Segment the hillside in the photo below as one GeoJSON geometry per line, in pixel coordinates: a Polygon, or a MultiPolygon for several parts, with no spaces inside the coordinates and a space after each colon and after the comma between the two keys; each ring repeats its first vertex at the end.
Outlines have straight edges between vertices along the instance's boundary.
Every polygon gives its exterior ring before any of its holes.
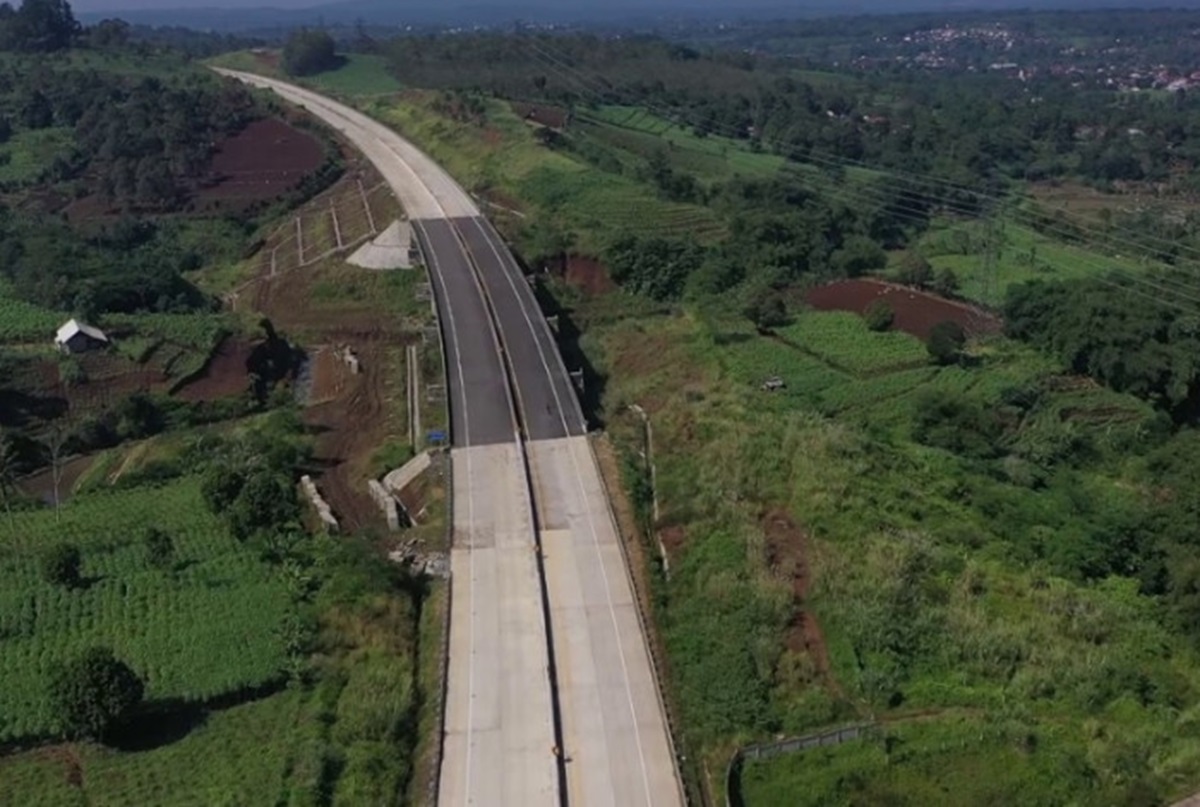
{"type": "Polygon", "coordinates": [[[415,272],[367,272],[345,260],[401,214],[381,179],[330,132],[216,74],[172,47],[130,42],[127,28],[111,23],[80,29],[64,4],[52,3],[51,36],[37,26],[46,3],[30,0],[0,22],[0,557],[0,669],[7,686],[0,700],[0,804],[405,803],[429,785],[431,724],[437,719],[437,653],[446,589],[388,552],[438,551],[446,535],[441,483],[432,472],[404,493],[418,523],[402,535],[391,532],[365,485],[414,455],[413,422],[445,428],[442,402],[407,396],[406,379],[427,385],[441,373],[438,349],[420,339],[431,318],[415,272]],[[339,522],[333,531],[300,493],[302,476],[312,477],[339,522]],[[100,682],[123,681],[121,698],[96,695],[97,657],[119,666],[100,682]]]}
{"type": "MultiPolygon", "coordinates": [[[[1150,261],[1121,265],[1111,241],[1089,226],[1062,227],[1008,208],[969,210],[951,196],[926,191],[885,164],[806,165],[739,138],[680,124],[655,101],[600,105],[551,82],[492,98],[455,85],[455,76],[412,49],[370,69],[362,59],[311,79],[414,138],[482,198],[538,275],[543,304],[556,319],[569,365],[584,369],[591,417],[611,440],[610,482],[625,489],[617,503],[643,598],[670,673],[665,685],[691,787],[715,802],[723,798],[724,773],[737,746],[854,723],[874,725],[862,741],[740,766],[733,782],[745,804],[930,803],[953,791],[955,803],[1162,803],[1200,785],[1200,739],[1193,719],[1199,698],[1188,523],[1194,420],[1178,407],[1197,383],[1183,356],[1192,348],[1160,300],[1114,310],[1113,299],[1167,268],[1150,261]],[[1174,399],[1134,373],[1119,379],[1101,358],[1132,355],[1125,329],[1164,341],[1149,349],[1176,356],[1174,399]],[[1127,311],[1081,348],[1097,361],[1071,361],[1080,320],[1117,310],[1127,311]],[[1054,290],[1054,306],[1025,308],[1038,292],[1009,294],[1032,277],[1054,290]],[[948,320],[966,336],[947,351],[932,346],[948,320]],[[1002,333],[1010,310],[1037,337],[1002,333]],[[439,90],[416,89],[432,75],[439,90]]],[[[661,97],[723,78],[727,65],[701,63],[665,76],[661,97]]],[[[474,45],[510,54],[511,64],[485,75],[489,88],[517,87],[523,57],[510,40],[474,45]]],[[[632,74],[647,57],[642,45],[605,45],[615,75],[632,74]]],[[[717,95],[697,103],[716,110],[725,102],[717,95]]]]}

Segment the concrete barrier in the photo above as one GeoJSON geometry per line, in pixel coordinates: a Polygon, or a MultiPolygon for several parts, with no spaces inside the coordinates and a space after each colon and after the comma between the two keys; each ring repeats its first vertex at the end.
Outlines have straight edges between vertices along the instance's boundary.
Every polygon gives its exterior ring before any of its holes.
{"type": "Polygon", "coordinates": [[[379,481],[372,479],[368,481],[368,490],[375,502],[383,510],[390,531],[399,531],[401,524],[398,503],[388,490],[379,481]]]}
{"type": "Polygon", "coordinates": [[[315,484],[310,476],[304,475],[301,479],[301,485],[307,497],[315,508],[322,523],[328,531],[335,532],[339,531],[339,524],[329,505],[320,494],[315,484]]]}
{"type": "Polygon", "coordinates": [[[426,451],[418,454],[403,466],[388,473],[383,480],[384,487],[391,493],[398,495],[410,484],[430,467],[431,463],[430,453],[426,451]]]}

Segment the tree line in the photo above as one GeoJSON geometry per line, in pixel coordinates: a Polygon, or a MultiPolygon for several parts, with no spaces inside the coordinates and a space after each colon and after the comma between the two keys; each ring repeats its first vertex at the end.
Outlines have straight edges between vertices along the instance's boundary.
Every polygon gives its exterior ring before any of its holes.
{"type": "Polygon", "coordinates": [[[730,134],[803,161],[810,154],[869,163],[989,187],[1024,179],[1078,178],[1097,183],[1166,180],[1181,162],[1194,164],[1200,157],[1200,94],[1180,93],[1167,100],[1149,95],[1117,94],[1106,88],[1081,88],[1052,75],[1028,84],[993,75],[889,74],[885,72],[834,75],[820,83],[796,76],[795,64],[787,59],[698,49],[647,37],[606,38],[590,35],[527,37],[479,34],[448,37],[404,37],[375,44],[393,71],[411,84],[435,88],[477,90],[509,98],[548,101],[573,106],[613,103],[643,105],[669,111],[679,122],[700,132],[730,134]]]}

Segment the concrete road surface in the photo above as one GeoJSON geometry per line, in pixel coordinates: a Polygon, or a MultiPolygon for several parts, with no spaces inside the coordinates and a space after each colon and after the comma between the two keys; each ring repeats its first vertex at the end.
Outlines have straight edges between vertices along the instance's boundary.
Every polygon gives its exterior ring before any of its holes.
{"type": "Polygon", "coordinates": [[[546,626],[542,607],[529,494],[518,444],[456,448],[453,459],[454,541],[451,557],[452,590],[450,643],[443,757],[438,802],[444,805],[557,805],[560,787],[557,760],[552,751],[556,741],[551,703],[546,626]]]}
{"type": "Polygon", "coordinates": [[[565,797],[568,804],[673,807],[683,801],[671,743],[621,549],[577,399],[552,336],[514,259],[464,191],[434,162],[391,130],[355,111],[312,92],[273,79],[222,71],[300,104],[344,134],[377,166],[411,216],[429,267],[445,341],[454,451],[452,580],[450,652],[439,803],[446,805],[551,805],[565,797]],[[546,595],[541,590],[536,539],[541,537],[546,595]],[[516,410],[527,434],[524,447],[517,429],[516,410]],[[554,754],[560,732],[563,766],[554,754]]]}
{"type": "Polygon", "coordinates": [[[531,442],[528,449],[537,502],[555,650],[564,750],[572,760],[566,767],[568,804],[622,807],[681,805],[682,797],[659,695],[617,532],[587,436],[531,442]]]}
{"type": "Polygon", "coordinates": [[[249,73],[217,68],[216,72],[260,88],[270,89],[288,101],[306,109],[343,134],[372,161],[392,187],[409,217],[413,219],[476,216],[480,214],[479,209],[466,193],[441,167],[413,145],[379,122],[351,108],[311,91],[289,83],[249,73]]]}

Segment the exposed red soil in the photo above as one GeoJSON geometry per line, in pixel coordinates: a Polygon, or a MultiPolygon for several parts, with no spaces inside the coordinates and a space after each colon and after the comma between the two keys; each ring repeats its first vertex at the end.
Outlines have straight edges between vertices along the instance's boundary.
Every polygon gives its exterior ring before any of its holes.
{"type": "MultiPolygon", "coordinates": [[[[348,386],[354,382],[355,376],[345,359],[343,351],[345,345],[323,346],[313,352],[311,359],[312,389],[309,401],[313,404],[335,399],[346,392],[348,386]]],[[[362,358],[355,351],[354,355],[360,360],[360,369],[362,369],[362,358]]]]}
{"type": "Polygon", "coordinates": [[[60,382],[58,367],[51,361],[40,362],[28,387],[31,393],[43,396],[66,398],[72,411],[103,409],[135,393],[165,391],[169,386],[170,381],[159,368],[137,364],[123,357],[107,352],[81,354],[77,359],[87,378],[85,382],[70,385],[60,382]]]}
{"type": "Polygon", "coordinates": [[[895,315],[893,328],[927,340],[934,326],[945,321],[957,322],[971,337],[1000,332],[1003,322],[993,314],[980,308],[912,288],[871,279],[853,279],[840,281],[809,289],[804,296],[805,302],[817,310],[850,311],[862,315],[872,302],[881,298],[890,305],[895,315]]]}
{"type": "Polygon", "coordinates": [[[253,53],[255,60],[265,66],[274,68],[278,66],[281,59],[281,55],[278,51],[262,49],[254,49],[253,53]]]}
{"type": "Polygon", "coordinates": [[[188,383],[177,391],[177,397],[189,401],[211,401],[227,397],[234,397],[247,391],[250,381],[247,363],[254,349],[254,344],[230,339],[226,339],[212,356],[203,373],[188,383]]]}
{"type": "Polygon", "coordinates": [[[566,282],[590,295],[599,295],[615,290],[617,286],[611,277],[608,268],[599,260],[585,256],[569,255],[563,263],[561,270],[562,276],[566,282]]]}
{"type": "MultiPolygon", "coordinates": [[[[405,330],[400,319],[372,299],[327,300],[314,305],[314,289],[318,283],[333,284],[354,278],[361,271],[312,267],[296,268],[294,259],[287,263],[280,255],[275,276],[269,275],[269,260],[261,261],[257,281],[241,295],[238,308],[248,307],[270,318],[276,328],[303,343],[309,352],[312,387],[303,420],[316,431],[315,460],[323,469],[316,482],[345,531],[383,527],[383,516],[368,493],[366,485],[373,453],[389,438],[388,414],[394,411],[394,400],[403,400],[404,373],[394,373],[396,357],[415,336],[405,330]],[[339,355],[348,346],[359,360],[360,373],[354,374],[339,355]]],[[[344,179],[308,206],[328,206],[330,198],[357,197],[357,179],[367,188],[376,187],[381,180],[369,166],[352,164],[344,179]]],[[[395,217],[397,209],[391,196],[371,195],[371,206],[379,226],[395,217]]]]}
{"type": "Polygon", "coordinates": [[[774,509],[762,515],[760,523],[766,542],[767,562],[772,569],[790,581],[796,608],[786,638],[786,646],[793,652],[807,654],[824,680],[840,694],[837,683],[832,676],[827,644],[820,626],[814,615],[804,608],[811,580],[808,536],[784,510],[774,509]]]}
{"type": "MultiPolygon", "coordinates": [[[[264,118],[251,123],[240,132],[217,143],[211,160],[204,174],[186,179],[183,184],[189,196],[180,216],[198,210],[204,213],[236,212],[255,202],[273,199],[294,190],[306,175],[319,167],[325,160],[323,148],[314,136],[277,118],[264,118]]],[[[73,225],[121,216],[124,212],[110,200],[96,192],[74,199],[50,193],[37,198],[30,203],[52,212],[62,211],[73,225]]]]}
{"type": "Polygon", "coordinates": [[[315,447],[315,460],[325,468],[317,483],[345,529],[354,530],[380,523],[382,517],[366,488],[370,458],[385,439],[388,404],[386,398],[386,359],[391,340],[377,336],[370,341],[358,341],[351,346],[360,362],[361,373],[343,372],[329,365],[337,358],[332,350],[323,351],[325,367],[324,393],[334,393],[306,408],[304,421],[319,431],[315,447]]]}
{"type": "Polygon", "coordinates": [[[210,165],[211,176],[199,194],[205,198],[270,199],[290,191],[308,174],[320,167],[324,160],[323,149],[315,137],[275,118],[256,120],[240,132],[218,144],[210,165]]]}
{"type": "Polygon", "coordinates": [[[528,122],[560,130],[565,128],[569,122],[570,114],[567,109],[547,104],[537,104],[514,102],[511,105],[514,112],[528,122]]]}

